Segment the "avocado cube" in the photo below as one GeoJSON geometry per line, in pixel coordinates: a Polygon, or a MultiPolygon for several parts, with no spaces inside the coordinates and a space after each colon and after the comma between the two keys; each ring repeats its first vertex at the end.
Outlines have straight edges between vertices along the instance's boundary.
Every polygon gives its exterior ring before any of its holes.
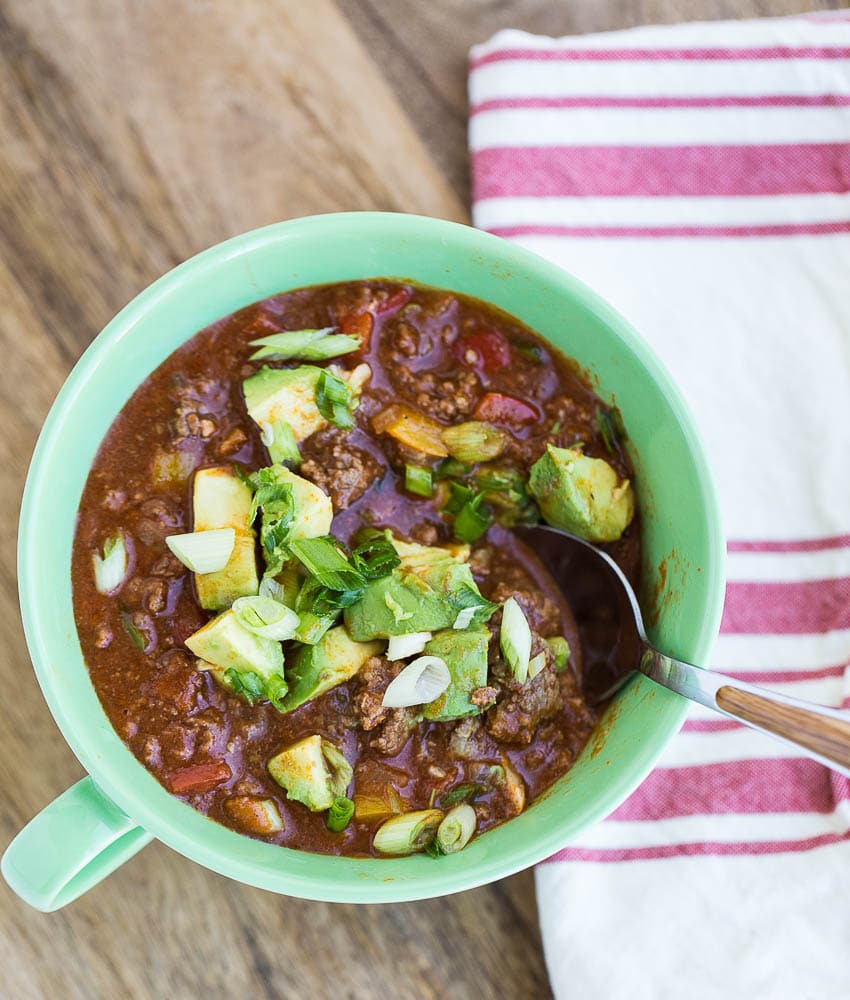
{"type": "Polygon", "coordinates": [[[388,576],[367,584],[362,598],[345,610],[345,623],[352,638],[361,641],[425,631],[433,631],[451,627],[458,613],[446,599],[416,575],[396,569],[388,576]]]}
{"type": "Polygon", "coordinates": [[[284,659],[280,642],[258,636],[241,626],[232,610],[228,610],[213,619],[186,639],[185,644],[194,654],[202,660],[218,679],[229,686],[224,678],[225,672],[232,669],[240,673],[255,673],[264,683],[274,675],[282,675],[284,659]]]}
{"type": "Polygon", "coordinates": [[[593,542],[609,542],[617,540],[632,520],[635,507],[633,491],[629,480],[622,480],[607,461],[586,456],[579,449],[565,449],[547,445],[547,451],[530,469],[529,488],[539,504],[542,515],[549,524],[593,542]]]}
{"type": "Polygon", "coordinates": [[[330,497],[318,486],[281,465],[274,465],[269,468],[278,483],[291,485],[294,511],[289,531],[289,539],[296,539],[322,537],[330,532],[333,515],[333,509],[330,497]]]}
{"type": "Polygon", "coordinates": [[[264,366],[254,375],[244,381],[243,386],[247,410],[252,419],[263,429],[281,421],[288,423],[297,442],[302,441],[327,424],[316,404],[316,389],[322,369],[315,366],[303,365],[293,369],[280,369],[264,366]]]}
{"type": "Polygon", "coordinates": [[[330,808],[335,798],[344,795],[353,777],[353,770],[344,756],[335,745],[316,734],[303,739],[271,758],[267,766],[270,775],[287,793],[287,798],[303,803],[310,811],[319,812],[330,808]]]}
{"type": "Polygon", "coordinates": [[[194,575],[196,590],[200,605],[207,610],[221,610],[227,608],[239,597],[257,594],[259,585],[255,549],[255,534],[250,524],[252,497],[251,489],[238,478],[230,466],[223,466],[198,470],[195,475],[193,486],[193,518],[195,531],[200,531],[232,527],[235,532],[235,544],[230,559],[223,569],[213,573],[194,575]]]}
{"type": "Polygon", "coordinates": [[[448,721],[480,713],[481,709],[470,701],[471,692],[487,684],[490,631],[482,625],[463,630],[451,630],[438,633],[426,645],[424,654],[440,657],[447,665],[451,678],[449,686],[444,693],[425,707],[424,717],[433,721],[448,721]]]}
{"type": "Polygon", "coordinates": [[[384,645],[379,642],[359,642],[352,640],[343,626],[338,626],[326,632],[315,645],[306,645],[298,651],[287,670],[287,679],[290,689],[283,703],[283,711],[288,712],[354,676],[369,658],[379,653],[384,645]]]}

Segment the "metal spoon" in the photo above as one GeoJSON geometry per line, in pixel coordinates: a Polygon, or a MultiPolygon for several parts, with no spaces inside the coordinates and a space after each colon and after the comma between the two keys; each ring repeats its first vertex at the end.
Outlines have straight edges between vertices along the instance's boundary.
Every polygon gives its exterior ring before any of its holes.
{"type": "Polygon", "coordinates": [[[833,709],[786,696],[683,662],[654,648],[647,639],[639,605],[633,589],[614,560],[584,540],[550,526],[516,527],[517,536],[537,555],[561,589],[582,630],[583,673],[586,697],[594,705],[609,698],[636,670],[661,685],[749,727],[783,741],[843,775],[850,778],[850,711],[833,709]]]}

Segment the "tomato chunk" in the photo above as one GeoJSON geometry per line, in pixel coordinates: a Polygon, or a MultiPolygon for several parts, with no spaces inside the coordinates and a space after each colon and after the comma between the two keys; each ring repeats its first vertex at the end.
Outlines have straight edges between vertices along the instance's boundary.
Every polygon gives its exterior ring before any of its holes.
{"type": "Polygon", "coordinates": [[[382,298],[375,299],[372,304],[372,311],[377,315],[381,316],[385,314],[399,309],[407,303],[412,296],[412,289],[402,287],[392,293],[384,299],[382,298]]]}
{"type": "Polygon", "coordinates": [[[454,356],[462,363],[470,367],[478,369],[486,373],[492,373],[508,366],[511,360],[509,342],[499,331],[489,327],[482,327],[457,339],[452,348],[454,356]]]}
{"type": "Polygon", "coordinates": [[[369,346],[374,323],[373,316],[368,312],[356,314],[346,314],[339,321],[339,329],[341,333],[357,337],[361,340],[361,350],[367,350],[369,346]]]}
{"type": "Polygon", "coordinates": [[[218,761],[202,764],[190,765],[171,772],[167,780],[171,792],[175,794],[184,794],[190,792],[202,792],[210,790],[219,784],[230,779],[232,775],[231,769],[225,761],[218,761]]]}
{"type": "Polygon", "coordinates": [[[479,402],[474,412],[474,417],[478,420],[518,425],[536,422],[539,418],[537,411],[529,404],[513,397],[498,393],[487,393],[479,402]]]}

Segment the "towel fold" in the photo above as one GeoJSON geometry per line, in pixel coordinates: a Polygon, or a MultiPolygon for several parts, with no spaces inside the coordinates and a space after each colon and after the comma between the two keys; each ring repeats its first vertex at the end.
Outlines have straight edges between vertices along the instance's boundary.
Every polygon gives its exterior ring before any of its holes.
{"type": "MultiPolygon", "coordinates": [[[[734,676],[834,707],[850,701],[850,22],[850,13],[647,28],[557,40],[506,30],[471,52],[470,134],[475,225],[522,243],[590,284],[637,326],[672,371],[695,413],[717,477],[728,540],[728,584],[722,630],[711,665],[734,676]]],[[[555,996],[574,1000],[850,997],[850,783],[785,746],[696,707],[650,777],[609,819],[586,832],[536,871],[543,940],[555,996]]]]}

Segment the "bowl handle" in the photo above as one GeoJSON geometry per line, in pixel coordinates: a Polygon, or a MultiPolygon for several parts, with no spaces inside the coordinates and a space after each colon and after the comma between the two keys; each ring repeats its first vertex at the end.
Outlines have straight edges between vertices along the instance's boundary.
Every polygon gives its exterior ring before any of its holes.
{"type": "Polygon", "coordinates": [[[137,825],[101,792],[90,777],[86,777],[66,791],[34,817],[11,842],[0,862],[0,870],[11,889],[33,907],[44,912],[54,911],[73,901],[107,876],[153,839],[151,834],[137,825]]]}

